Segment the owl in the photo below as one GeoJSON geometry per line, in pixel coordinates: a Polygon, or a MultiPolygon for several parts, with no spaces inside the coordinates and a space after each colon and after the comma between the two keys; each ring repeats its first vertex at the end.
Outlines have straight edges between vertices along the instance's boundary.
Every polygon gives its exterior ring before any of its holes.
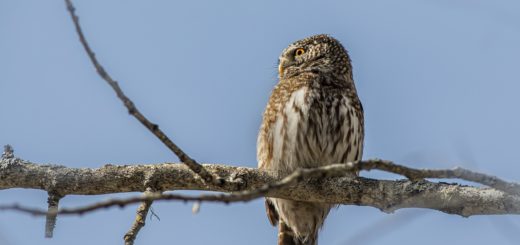
{"type": "MultiPolygon", "coordinates": [[[[300,168],[313,168],[336,163],[345,163],[360,160],[363,152],[364,129],[363,109],[354,84],[350,59],[346,51],[339,41],[328,35],[321,34],[308,37],[290,44],[280,55],[278,68],[279,81],[272,92],[265,110],[257,142],[257,155],[259,168],[281,178],[300,168]]],[[[297,201],[278,198],[266,198],[266,207],[267,215],[272,225],[278,225],[278,245],[296,244],[301,245],[316,245],[318,232],[334,204],[297,201]]]]}

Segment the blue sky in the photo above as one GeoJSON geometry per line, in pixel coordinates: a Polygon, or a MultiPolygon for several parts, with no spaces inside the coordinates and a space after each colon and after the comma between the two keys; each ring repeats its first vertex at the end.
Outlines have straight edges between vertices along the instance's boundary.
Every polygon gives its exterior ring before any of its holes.
{"type": "MultiPolygon", "coordinates": [[[[520,2],[511,0],[490,1],[476,0],[321,1],[319,5],[312,1],[186,1],[109,1],[74,1],[86,35],[101,62],[143,112],[194,158],[201,162],[224,163],[239,166],[255,166],[256,136],[265,104],[276,81],[276,61],[282,49],[295,40],[314,34],[327,33],[342,41],[351,55],[359,95],[365,108],[366,126],[365,158],[379,157],[415,167],[446,168],[461,166],[500,176],[509,180],[520,180],[519,150],[520,122],[519,104],[520,2]]],[[[16,156],[36,162],[62,164],[71,167],[98,167],[104,164],[134,164],[178,161],[175,156],[127,113],[108,86],[98,77],[81,47],[62,1],[1,0],[0,8],[0,144],[13,144],[16,156]]],[[[370,207],[343,206],[331,213],[320,236],[320,244],[400,244],[512,244],[519,239],[520,219],[516,216],[501,216],[461,218],[430,210],[400,210],[390,216],[370,207]],[[369,227],[378,227],[377,231],[367,232],[369,227]]],[[[137,244],[275,244],[276,230],[270,226],[264,213],[263,199],[245,204],[222,205],[202,203],[200,214],[193,215],[189,204],[166,202],[154,204],[154,209],[161,219],[150,219],[137,238],[137,244]]],[[[135,206],[96,212],[83,216],[59,217],[54,239],[43,239],[44,219],[11,212],[0,213],[0,244],[120,244],[134,217],[135,206]]],[[[42,208],[46,207],[46,194],[40,190],[0,190],[0,203],[18,203],[42,208]]],[[[106,199],[107,196],[68,196],[61,201],[62,206],[78,206],[106,199]]],[[[369,177],[396,178],[378,172],[362,174],[369,177]]]]}

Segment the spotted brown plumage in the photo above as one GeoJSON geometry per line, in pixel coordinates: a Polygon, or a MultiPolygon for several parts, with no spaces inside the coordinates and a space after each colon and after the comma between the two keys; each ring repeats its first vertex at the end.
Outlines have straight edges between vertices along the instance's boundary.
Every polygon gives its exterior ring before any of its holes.
{"type": "MultiPolygon", "coordinates": [[[[262,123],[258,137],[257,154],[259,168],[270,172],[279,177],[284,177],[299,168],[312,168],[335,163],[344,163],[361,159],[363,147],[364,126],[363,111],[353,80],[351,63],[347,52],[337,40],[327,35],[316,35],[295,42],[284,49],[279,59],[279,83],[275,86],[265,110],[262,123]]],[[[274,198],[266,198],[266,209],[271,224],[279,226],[278,244],[283,245],[315,245],[317,241],[317,234],[330,210],[332,204],[305,202],[274,198]]]]}

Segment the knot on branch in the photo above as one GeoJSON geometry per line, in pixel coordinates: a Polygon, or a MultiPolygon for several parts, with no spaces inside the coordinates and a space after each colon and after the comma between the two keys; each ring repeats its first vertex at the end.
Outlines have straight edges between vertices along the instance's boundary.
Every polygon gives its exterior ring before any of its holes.
{"type": "Polygon", "coordinates": [[[14,150],[11,145],[8,144],[4,146],[4,152],[2,154],[2,159],[9,159],[14,158],[14,150]]]}
{"type": "MultiPolygon", "coordinates": [[[[4,147],[4,151],[0,159],[0,170],[5,170],[14,168],[18,166],[27,164],[29,163],[25,161],[14,156],[14,152],[13,148],[9,145],[5,145],[4,147]]],[[[4,171],[0,172],[0,176],[4,175],[4,171]]]]}
{"type": "Polygon", "coordinates": [[[247,183],[243,177],[243,173],[239,171],[238,171],[231,173],[231,174],[226,182],[224,179],[220,178],[218,178],[223,180],[221,181],[231,184],[231,188],[235,191],[239,191],[243,190],[247,188],[247,183]]]}

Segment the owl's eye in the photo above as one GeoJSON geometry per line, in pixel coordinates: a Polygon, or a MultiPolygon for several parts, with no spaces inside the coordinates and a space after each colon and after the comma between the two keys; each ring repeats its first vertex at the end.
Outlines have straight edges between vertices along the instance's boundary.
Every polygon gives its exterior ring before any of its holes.
{"type": "Polygon", "coordinates": [[[304,54],[305,52],[306,51],[302,48],[299,48],[295,50],[295,56],[299,56],[304,54]]]}

